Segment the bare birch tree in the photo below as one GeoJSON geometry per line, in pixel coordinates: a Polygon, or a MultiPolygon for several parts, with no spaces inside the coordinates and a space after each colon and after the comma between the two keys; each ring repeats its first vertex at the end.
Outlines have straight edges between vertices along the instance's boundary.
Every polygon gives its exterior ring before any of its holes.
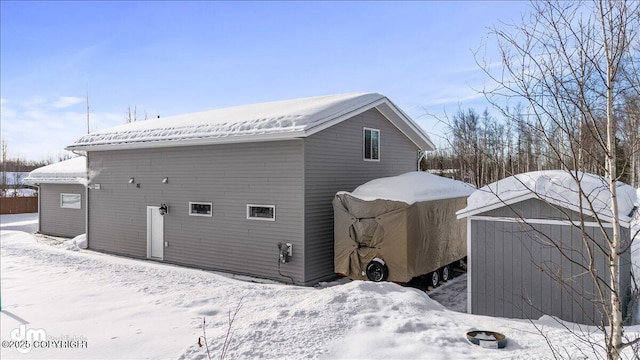
{"type": "MultiPolygon", "coordinates": [[[[640,28],[640,8],[638,2],[595,0],[591,2],[566,2],[550,0],[531,3],[531,12],[523,16],[521,24],[504,24],[491,30],[497,40],[503,66],[498,71],[488,66],[482,66],[496,86],[485,90],[486,98],[517,124],[535,129],[533,133],[520,130],[519,134],[533,134],[538,143],[544,144],[546,155],[571,174],[579,186],[582,171],[601,175],[606,179],[612,216],[610,233],[606,231],[601,221],[597,219],[606,240],[605,247],[591,245],[582,220],[583,240],[588,248],[600,251],[607,256],[609,273],[603,285],[603,274],[597,274],[592,265],[584,267],[601,287],[597,289],[606,320],[601,325],[605,341],[604,347],[608,359],[618,359],[623,349],[640,341],[637,337],[625,342],[621,299],[624,291],[618,281],[620,272],[619,263],[620,255],[629,250],[628,245],[621,242],[616,183],[620,176],[617,158],[619,126],[629,115],[619,111],[623,107],[625,99],[638,93],[640,86],[637,70],[639,65],[637,32],[640,28]],[[509,102],[524,103],[525,119],[516,119],[508,109],[509,102]]],[[[530,138],[518,138],[518,147],[525,155],[526,168],[533,168],[538,160],[530,138]]],[[[580,198],[588,199],[589,195],[579,188],[580,198]]],[[[592,210],[594,206],[586,201],[581,207],[592,210]]],[[[632,145],[631,151],[638,151],[632,145]]]]}

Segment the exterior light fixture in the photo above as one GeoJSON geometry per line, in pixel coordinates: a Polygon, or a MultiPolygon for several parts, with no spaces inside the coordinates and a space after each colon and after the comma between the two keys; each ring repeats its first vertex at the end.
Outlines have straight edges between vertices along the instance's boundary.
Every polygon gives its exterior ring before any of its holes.
{"type": "Polygon", "coordinates": [[[164,215],[168,213],[168,207],[167,205],[163,203],[160,207],[159,210],[160,215],[164,216],[164,215]]]}
{"type": "Polygon", "coordinates": [[[168,177],[164,177],[166,178],[163,178],[162,182],[163,184],[167,184],[169,182],[168,177]]]}
{"type": "Polygon", "coordinates": [[[133,184],[135,180],[134,179],[132,176],[128,181],[129,184],[133,184]]]}

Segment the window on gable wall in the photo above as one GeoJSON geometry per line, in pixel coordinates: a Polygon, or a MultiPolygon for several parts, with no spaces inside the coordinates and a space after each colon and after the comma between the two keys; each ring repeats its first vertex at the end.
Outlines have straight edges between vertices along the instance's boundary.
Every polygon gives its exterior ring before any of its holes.
{"type": "Polygon", "coordinates": [[[364,128],[363,137],[363,156],[364,160],[373,161],[379,161],[380,145],[380,130],[376,129],[364,128]]]}

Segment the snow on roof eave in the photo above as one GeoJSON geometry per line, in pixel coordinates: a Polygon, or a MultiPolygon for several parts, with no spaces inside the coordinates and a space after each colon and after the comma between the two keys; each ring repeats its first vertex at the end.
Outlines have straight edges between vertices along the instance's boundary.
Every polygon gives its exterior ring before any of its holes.
{"type": "Polygon", "coordinates": [[[183,139],[179,138],[170,140],[141,141],[137,142],[133,141],[120,143],[80,144],[75,144],[67,146],[64,150],[76,151],[122,150],[133,149],[153,148],[191,146],[220,144],[241,143],[268,141],[289,140],[308,136],[303,130],[286,132],[261,134],[236,136],[232,136],[205,138],[183,139]]]}
{"type": "MultiPolygon", "coordinates": [[[[611,223],[613,222],[613,218],[605,214],[600,214],[596,216],[593,212],[586,208],[581,209],[577,206],[570,204],[565,204],[540,196],[532,192],[525,194],[501,201],[496,196],[497,201],[481,207],[467,210],[467,207],[456,212],[456,218],[459,219],[468,218],[478,214],[515,204],[530,199],[536,199],[580,213],[581,212],[587,216],[595,217],[603,221],[611,223]]],[[[627,220],[619,217],[619,224],[625,228],[629,228],[631,223],[631,219],[627,220]]]]}

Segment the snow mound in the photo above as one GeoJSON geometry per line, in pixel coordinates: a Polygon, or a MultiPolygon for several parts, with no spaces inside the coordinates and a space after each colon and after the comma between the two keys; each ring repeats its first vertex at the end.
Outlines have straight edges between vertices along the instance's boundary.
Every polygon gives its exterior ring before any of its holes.
{"type": "MultiPolygon", "coordinates": [[[[556,322],[549,318],[533,321],[490,317],[449,311],[419,290],[390,283],[355,281],[323,288],[314,288],[240,281],[213,272],[86,251],[73,252],[39,242],[34,235],[15,231],[1,231],[1,262],[3,305],[13,317],[2,311],[0,325],[2,334],[8,334],[25,322],[20,319],[36,319],[26,329],[44,329],[51,338],[70,337],[89,340],[86,348],[35,348],[28,354],[19,354],[15,348],[0,348],[0,358],[64,358],[68,359],[117,358],[137,359],[150,358],[207,359],[206,349],[197,345],[198,338],[204,334],[203,325],[206,318],[206,333],[212,357],[219,358],[228,330],[229,315],[239,303],[240,309],[233,325],[226,358],[233,359],[518,359],[554,359],[548,342],[569,354],[583,354],[585,358],[600,358],[604,355],[586,346],[580,332],[571,333],[562,326],[545,326],[556,322]],[[477,329],[497,331],[511,339],[506,348],[496,351],[469,344],[464,333],[477,329]]],[[[627,326],[624,333],[631,338],[640,335],[640,326],[627,326]]],[[[623,358],[633,358],[633,347],[624,350],[623,358]]],[[[601,344],[602,337],[596,333],[592,339],[601,344]]]]}
{"type": "Polygon", "coordinates": [[[246,105],[137,122],[87,134],[68,147],[70,149],[88,146],[193,140],[207,140],[240,137],[262,136],[288,134],[292,137],[301,136],[307,131],[384,99],[382,95],[374,93],[352,93],[346,94],[315,97],[246,105]]]}
{"type": "Polygon", "coordinates": [[[77,236],[72,239],[65,241],[62,245],[63,248],[67,250],[78,251],[82,249],[87,249],[87,241],[86,234],[82,234],[77,236]]]}
{"type": "Polygon", "coordinates": [[[380,199],[385,200],[401,201],[410,204],[423,201],[429,201],[462,197],[466,197],[473,193],[475,189],[472,185],[462,182],[423,172],[415,171],[396,176],[376,179],[370,181],[356,188],[350,195],[365,201],[371,201],[380,199]]]}
{"type": "Polygon", "coordinates": [[[86,157],[77,157],[52,164],[33,170],[28,177],[24,179],[24,182],[30,184],[50,183],[61,184],[81,184],[86,181],[87,172],[86,165],[86,157]]]}
{"type": "MultiPolygon", "coordinates": [[[[509,177],[490,184],[479,189],[469,196],[466,208],[458,211],[458,217],[462,217],[472,215],[494,205],[510,204],[532,198],[537,198],[565,208],[590,214],[596,213],[600,216],[611,217],[609,193],[607,179],[596,175],[586,173],[557,170],[549,170],[524,173],[509,177]],[[583,209],[579,209],[579,204],[582,197],[583,209]],[[578,191],[580,186],[582,190],[582,196],[578,191]]],[[[635,188],[617,181],[616,186],[618,201],[619,218],[622,222],[628,224],[631,220],[637,197],[635,188]]]]}

